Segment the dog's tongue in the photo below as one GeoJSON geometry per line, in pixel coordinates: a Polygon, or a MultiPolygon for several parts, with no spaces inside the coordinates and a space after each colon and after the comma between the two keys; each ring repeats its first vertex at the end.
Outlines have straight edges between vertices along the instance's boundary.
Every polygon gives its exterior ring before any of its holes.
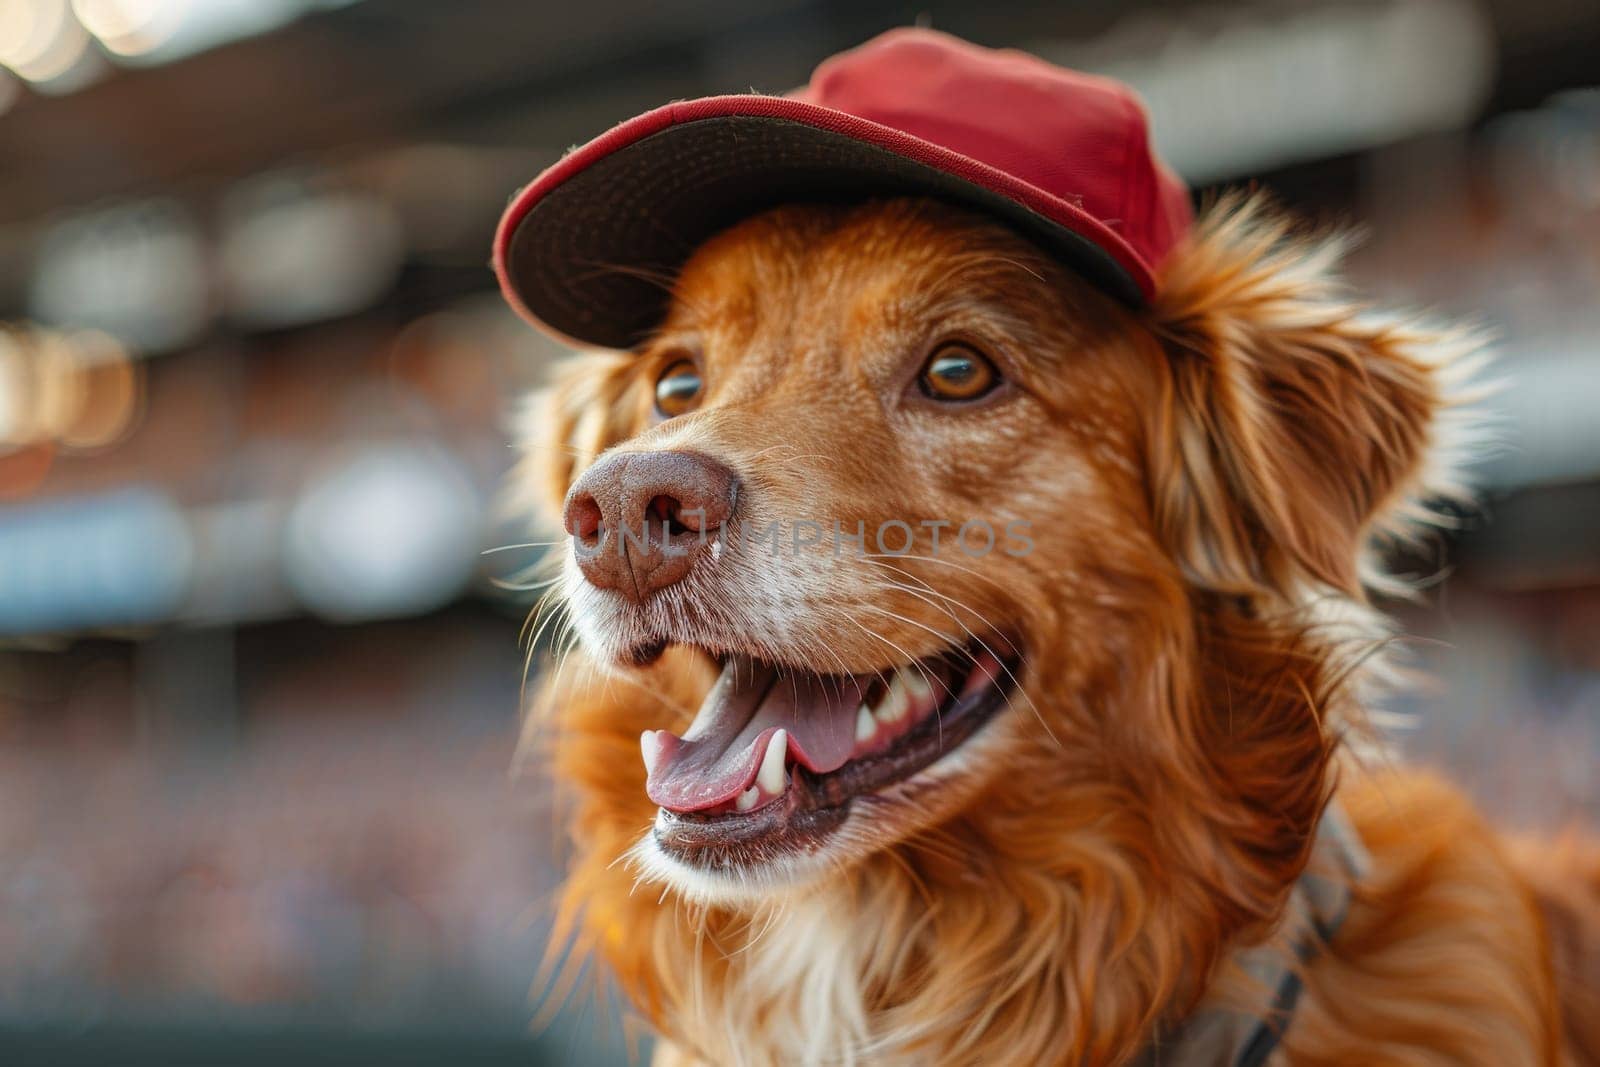
{"type": "Polygon", "coordinates": [[[827,676],[779,671],[743,657],[731,658],[683,737],[662,730],[656,733],[657,754],[647,780],[647,794],[656,805],[677,812],[697,811],[731,801],[753,784],[770,737],[780,728],[786,730],[791,758],[818,774],[834,770],[846,762],[854,748],[855,717],[866,685],[851,676],[827,676]]]}

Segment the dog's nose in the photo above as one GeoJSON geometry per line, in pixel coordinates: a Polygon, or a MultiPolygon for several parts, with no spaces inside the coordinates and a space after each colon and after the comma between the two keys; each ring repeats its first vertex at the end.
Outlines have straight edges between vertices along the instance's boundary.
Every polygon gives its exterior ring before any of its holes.
{"type": "Polygon", "coordinates": [[[615,454],[601,459],[579,478],[567,495],[563,514],[566,531],[575,538],[578,563],[585,577],[598,588],[612,589],[637,602],[687,576],[716,532],[730,519],[737,500],[740,479],[726,464],[696,452],[664,451],[615,454]]]}

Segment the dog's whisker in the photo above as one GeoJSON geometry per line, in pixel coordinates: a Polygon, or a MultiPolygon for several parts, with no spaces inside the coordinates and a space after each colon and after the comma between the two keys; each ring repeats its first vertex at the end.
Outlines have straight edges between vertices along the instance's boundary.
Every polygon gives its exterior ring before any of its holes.
{"type": "Polygon", "coordinates": [[[567,616],[564,600],[560,597],[558,590],[551,590],[540,598],[536,611],[542,614],[542,620],[537,623],[537,628],[533,630],[527,642],[530,653],[537,648],[540,638],[553,621],[567,616]]]}
{"type": "Polygon", "coordinates": [[[528,583],[494,577],[490,577],[488,581],[493,587],[509,592],[533,592],[550,587],[561,581],[560,577],[552,578],[536,582],[528,583]]]}
{"type": "MultiPolygon", "coordinates": [[[[1011,705],[1016,695],[1021,695],[1027,706],[1053,743],[1061,748],[1061,743],[1037,707],[1022,688],[1020,682],[993,650],[973,635],[974,639],[992,656],[1005,672],[1012,683],[1011,691],[1007,696],[1007,705],[1011,705]]],[[[952,636],[943,634],[917,621],[894,612],[868,605],[863,605],[869,610],[874,610],[911,625],[919,627],[943,639],[947,644],[956,645],[958,641],[952,636]]],[[[922,674],[927,678],[927,673],[923,669],[922,674]]],[[[913,593],[907,587],[904,592],[913,593]]]]}
{"type": "Polygon", "coordinates": [[[568,538],[562,538],[557,540],[547,541],[515,543],[496,546],[481,550],[480,555],[488,555],[508,551],[531,548],[544,548],[567,544],[568,538]]]}
{"type": "Polygon", "coordinates": [[[974,568],[964,566],[943,556],[910,554],[866,553],[861,558],[878,561],[895,560],[938,564],[952,568],[987,582],[1003,592],[1009,592],[1004,584],[994,577],[974,568]]]}
{"type": "MultiPolygon", "coordinates": [[[[971,640],[977,644],[997,662],[1011,683],[1011,694],[1007,698],[1008,707],[1018,694],[1052,741],[1060,748],[1062,743],[1032,699],[1026,692],[1019,679],[1007,664],[1006,658],[1001,656],[957,617],[952,611],[930,600],[912,588],[892,582],[901,591],[918,598],[944,613],[961,626],[971,640]]],[[[931,594],[972,614],[992,632],[999,632],[982,614],[969,606],[936,590],[923,580],[901,569],[886,564],[881,560],[872,560],[877,564],[902,574],[910,580],[918,582],[931,594]]]]}

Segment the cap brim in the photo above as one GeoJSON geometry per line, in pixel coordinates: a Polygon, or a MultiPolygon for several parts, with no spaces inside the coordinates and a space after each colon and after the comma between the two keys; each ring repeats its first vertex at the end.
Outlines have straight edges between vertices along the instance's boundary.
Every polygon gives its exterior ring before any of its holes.
{"type": "Polygon", "coordinates": [[[636,117],[567,155],[517,194],[501,220],[494,247],[494,266],[507,301],[528,320],[569,343],[618,349],[633,347],[659,325],[676,272],[705,239],[744,218],[784,203],[853,201],[875,196],[923,195],[970,207],[998,217],[1080,271],[1086,278],[1125,303],[1140,304],[1154,291],[1152,271],[1117,233],[1073,204],[975,160],[910,135],[836,110],[784,97],[738,95],[674,103],[636,117]]]}

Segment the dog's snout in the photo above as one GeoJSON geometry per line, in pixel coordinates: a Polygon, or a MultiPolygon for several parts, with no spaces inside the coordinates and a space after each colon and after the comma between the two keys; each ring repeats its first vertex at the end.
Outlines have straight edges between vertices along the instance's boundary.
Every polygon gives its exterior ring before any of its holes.
{"type": "Polygon", "coordinates": [[[580,477],[568,494],[564,509],[564,528],[576,539],[578,565],[587,579],[598,588],[614,589],[636,602],[686,577],[712,538],[731,517],[739,491],[739,478],[727,465],[700,453],[673,451],[614,454],[600,460],[580,477]]]}

